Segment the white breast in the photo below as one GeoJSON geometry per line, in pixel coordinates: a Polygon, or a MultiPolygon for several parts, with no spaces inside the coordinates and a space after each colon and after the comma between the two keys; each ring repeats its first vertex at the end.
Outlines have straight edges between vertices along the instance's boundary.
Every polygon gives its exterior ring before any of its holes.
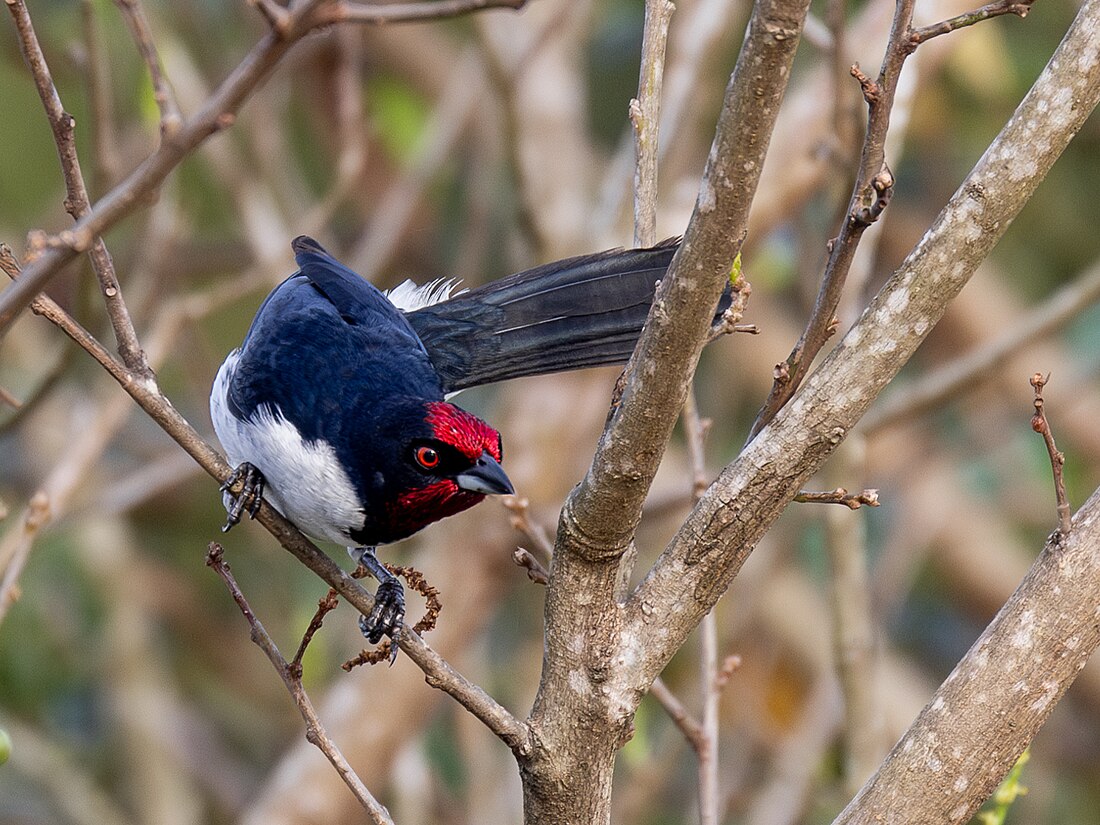
{"type": "Polygon", "coordinates": [[[298,429],[271,405],[262,405],[246,420],[239,419],[228,410],[226,393],[239,357],[239,350],[234,350],[219,369],[211,394],[211,418],[230,464],[236,466],[247,461],[261,471],[267,483],[264,498],[305,533],[316,538],[329,540],[345,546],[352,542],[348,531],[361,528],[364,522],[362,505],[346,472],[339,462],[333,448],[328,443],[304,440],[298,429]]]}

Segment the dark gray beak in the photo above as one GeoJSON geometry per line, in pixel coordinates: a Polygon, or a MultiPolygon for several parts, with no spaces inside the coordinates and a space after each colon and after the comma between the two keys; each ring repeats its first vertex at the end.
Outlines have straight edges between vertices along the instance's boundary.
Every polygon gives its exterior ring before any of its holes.
{"type": "Polygon", "coordinates": [[[456,476],[455,480],[460,489],[473,493],[510,495],[514,493],[514,488],[501,466],[487,451],[483,451],[481,456],[472,468],[456,476]]]}

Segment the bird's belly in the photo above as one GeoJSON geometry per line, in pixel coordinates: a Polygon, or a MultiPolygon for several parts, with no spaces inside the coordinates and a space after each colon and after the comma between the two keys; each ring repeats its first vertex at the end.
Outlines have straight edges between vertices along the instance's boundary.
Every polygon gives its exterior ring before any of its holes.
{"type": "Polygon", "coordinates": [[[232,365],[228,358],[217,376],[211,398],[211,415],[215,429],[232,465],[250,462],[263,474],[266,484],[264,498],[307,535],[346,546],[353,543],[348,533],[360,530],[365,522],[362,504],[347,474],[339,462],[332,447],[324,442],[304,440],[296,427],[270,406],[260,406],[247,421],[238,418],[226,407],[225,382],[232,365]]]}

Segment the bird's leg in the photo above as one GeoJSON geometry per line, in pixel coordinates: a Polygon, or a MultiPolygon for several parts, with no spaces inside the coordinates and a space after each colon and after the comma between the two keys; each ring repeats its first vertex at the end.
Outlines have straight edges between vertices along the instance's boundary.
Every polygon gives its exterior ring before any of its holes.
{"type": "Polygon", "coordinates": [[[260,509],[265,485],[264,475],[250,462],[242,462],[223,484],[220,489],[225,495],[228,511],[226,524],[222,528],[223,532],[227,532],[240,521],[242,514],[246,511],[253,520],[260,509]],[[229,491],[239,481],[243,482],[241,492],[235,495],[229,491]]]}
{"type": "Polygon", "coordinates": [[[405,617],[405,604],[403,588],[399,580],[380,563],[376,556],[374,547],[348,548],[352,556],[367,569],[370,574],[380,583],[375,594],[375,604],[369,616],[361,615],[359,621],[360,629],[369,642],[376,645],[384,636],[389,636],[392,642],[391,664],[396,658],[402,625],[405,617]]]}

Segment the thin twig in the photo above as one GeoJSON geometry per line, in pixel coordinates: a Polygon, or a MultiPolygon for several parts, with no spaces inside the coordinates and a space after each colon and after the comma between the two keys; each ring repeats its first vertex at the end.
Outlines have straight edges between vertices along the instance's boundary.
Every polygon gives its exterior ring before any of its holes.
{"type": "Polygon", "coordinates": [[[1059,530],[1063,537],[1068,537],[1072,529],[1071,512],[1065,487],[1064,474],[1065,455],[1057,449],[1052,431],[1045,413],[1045,404],[1042,393],[1043,389],[1049,380],[1049,375],[1044,377],[1041,373],[1035,373],[1030,379],[1030,383],[1034,390],[1034,404],[1035,412],[1031,421],[1032,429],[1043,437],[1050,457],[1056,494],[1057,509],[1059,520],[1059,530]]]}
{"type": "Polygon", "coordinates": [[[549,583],[549,574],[545,567],[528,551],[525,548],[517,547],[512,556],[514,562],[519,566],[526,569],[528,577],[531,581],[537,584],[546,585],[549,583]]]}
{"type": "MultiPolygon", "coordinates": [[[[327,733],[302,684],[300,658],[312,634],[308,630],[293,664],[287,662],[249,605],[224,559],[222,546],[212,541],[208,548],[206,563],[221,577],[251,628],[251,638],[262,650],[275,668],[299,710],[306,725],[306,739],[323,753],[376,825],[394,825],[388,811],[374,797],[351,767],[327,733]]],[[[320,619],[315,615],[315,621],[319,627],[320,619]]],[[[323,617],[322,607],[317,612],[323,617]]]]}
{"type": "Polygon", "coordinates": [[[914,29],[910,32],[908,46],[913,51],[922,43],[937,36],[949,33],[964,27],[970,26],[991,18],[1008,14],[1014,14],[1021,18],[1027,17],[1035,0],[999,0],[974,10],[931,25],[914,29]]]}
{"type": "Polygon", "coordinates": [[[148,19],[139,0],[115,0],[130,30],[138,50],[148,69],[156,103],[160,112],[160,129],[162,137],[169,138],[179,129],[183,119],[173,93],[164,73],[148,19]]]}
{"type": "Polygon", "coordinates": [[[649,247],[657,243],[657,196],[660,111],[666,47],[670,20],[675,7],[670,0],[646,0],[643,31],[641,63],[637,98],[630,102],[629,113],[633,128],[635,152],[634,215],[634,246],[649,247]]]}
{"type": "MultiPolygon", "coordinates": [[[[11,0],[7,5],[15,21],[22,53],[34,79],[36,87],[46,112],[57,148],[67,192],[64,208],[78,224],[90,213],[90,202],[77,154],[75,140],[75,119],[64,110],[24,0],[11,0]]],[[[116,337],[119,352],[126,366],[136,374],[149,375],[148,363],[137,338],[133,323],[125,304],[111,258],[101,237],[94,235],[86,243],[116,337]]],[[[5,291],[0,300],[18,289],[18,285],[5,291]]]]}
{"type": "Polygon", "coordinates": [[[877,489],[866,489],[858,493],[851,494],[842,486],[830,491],[813,492],[809,491],[802,491],[795,495],[793,500],[802,503],[818,503],[839,504],[855,510],[863,506],[876,507],[880,506],[877,489]]]}
{"type": "MultiPolygon", "coordinates": [[[[510,525],[516,530],[524,534],[533,544],[539,555],[534,561],[542,568],[548,567],[552,558],[554,550],[553,541],[544,527],[534,522],[530,517],[529,500],[518,496],[506,496],[501,499],[502,504],[511,512],[510,525]]],[[[517,564],[527,567],[527,563],[517,560],[517,564]]]]}
{"type": "Polygon", "coordinates": [[[815,303],[802,335],[787,359],[776,366],[773,387],[750,431],[750,441],[769,423],[792,396],[809,370],[811,364],[835,330],[834,319],[846,279],[862,234],[879,216],[888,203],[893,184],[893,177],[886,166],[885,144],[893,102],[903,64],[910,52],[904,47],[916,0],[899,0],[878,80],[874,82],[853,65],[851,73],[859,81],[868,105],[868,117],[859,169],[839,235],[829,243],[829,257],[815,303]]]}
{"type": "Polygon", "coordinates": [[[705,746],[705,734],[702,726],[699,721],[694,718],[683,704],[672,692],[659,676],[652,684],[649,693],[655,698],[684,735],[695,752],[699,753],[705,746]]]}
{"type": "Polygon", "coordinates": [[[301,677],[302,661],[306,650],[316,632],[322,627],[324,617],[338,606],[338,595],[335,590],[330,588],[327,594],[318,601],[318,607],[304,633],[294,657],[288,666],[299,680],[301,677]]]}
{"type": "Polygon", "coordinates": [[[351,22],[374,24],[448,18],[496,8],[518,10],[526,4],[527,0],[435,0],[430,2],[379,4],[367,4],[347,2],[332,3],[319,9],[318,20],[324,25],[351,22]]]}

